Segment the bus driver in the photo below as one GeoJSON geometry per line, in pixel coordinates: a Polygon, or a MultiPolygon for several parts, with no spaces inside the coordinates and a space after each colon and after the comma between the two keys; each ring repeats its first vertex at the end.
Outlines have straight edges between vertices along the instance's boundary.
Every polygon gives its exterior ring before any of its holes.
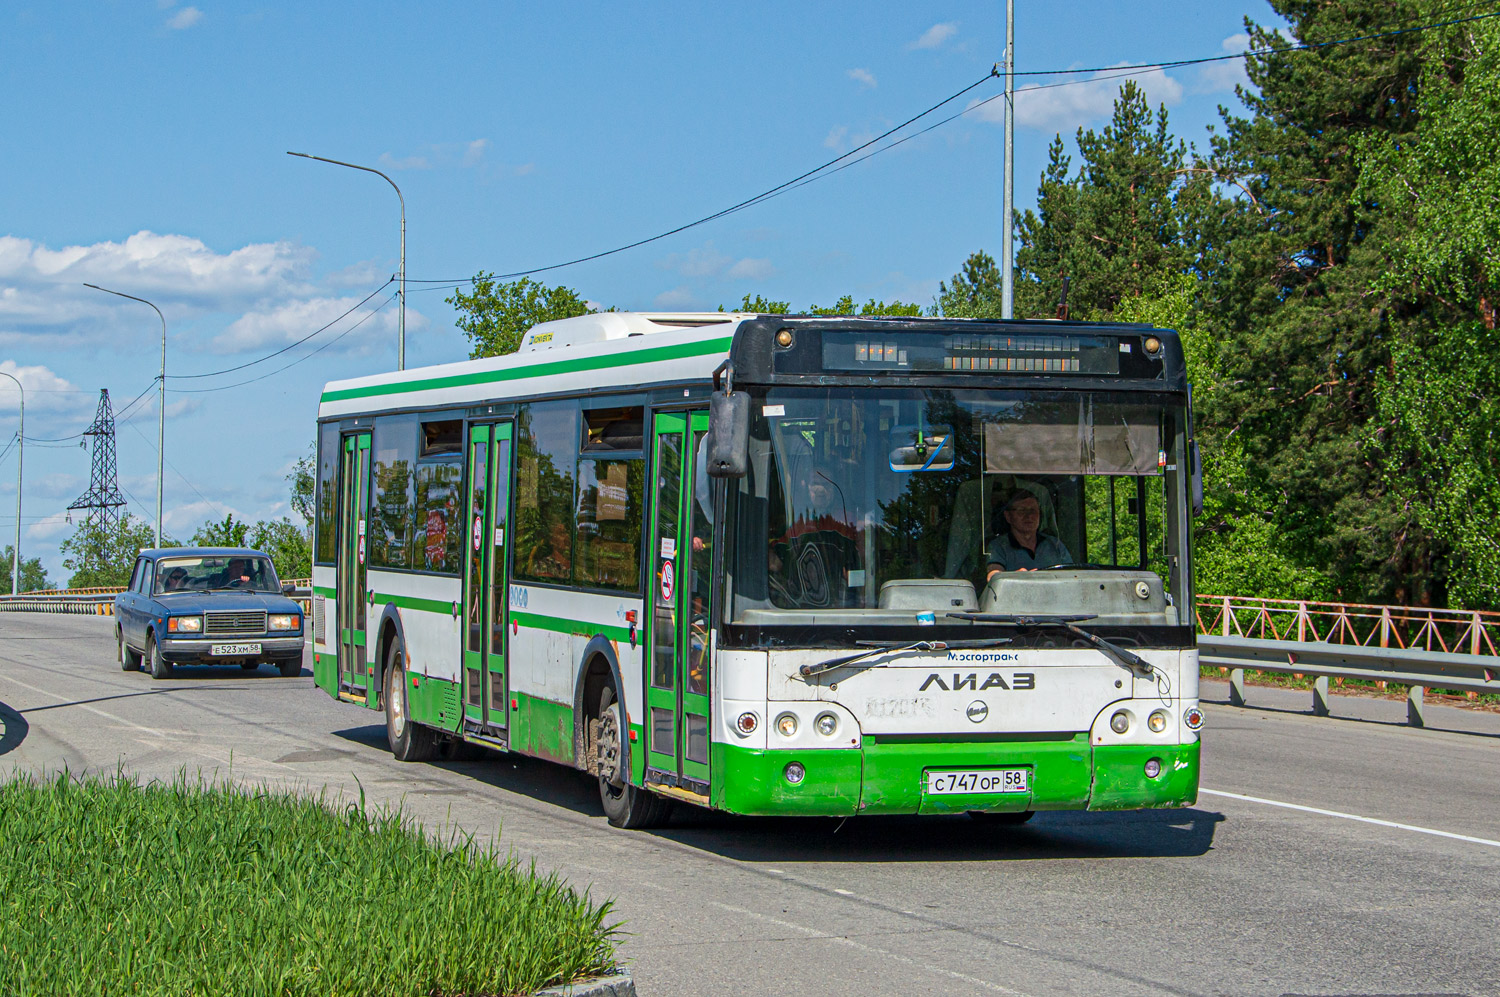
{"type": "Polygon", "coordinates": [[[1008,527],[990,543],[988,555],[987,580],[1002,571],[1021,571],[1072,563],[1073,559],[1065,545],[1057,537],[1039,532],[1041,513],[1040,505],[1035,495],[1023,488],[1017,488],[1007,499],[1002,509],[1008,527]]]}

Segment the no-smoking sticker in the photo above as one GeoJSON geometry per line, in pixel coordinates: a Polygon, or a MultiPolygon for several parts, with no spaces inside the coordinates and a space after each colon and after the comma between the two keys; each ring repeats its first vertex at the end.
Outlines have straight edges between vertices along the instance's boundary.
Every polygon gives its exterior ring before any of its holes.
{"type": "Polygon", "coordinates": [[[476,515],[473,520],[472,539],[473,550],[477,552],[480,550],[482,539],[482,516],[476,515]]]}
{"type": "Polygon", "coordinates": [[[675,587],[675,569],[672,560],[662,560],[660,575],[660,593],[663,600],[668,602],[672,600],[675,587]]]}

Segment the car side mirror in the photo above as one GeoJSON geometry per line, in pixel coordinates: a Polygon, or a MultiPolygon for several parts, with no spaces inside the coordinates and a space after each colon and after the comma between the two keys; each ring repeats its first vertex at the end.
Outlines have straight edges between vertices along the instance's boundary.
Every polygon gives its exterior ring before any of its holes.
{"type": "Polygon", "coordinates": [[[748,473],[748,441],[750,418],[750,395],[740,391],[714,392],[710,397],[710,416],[707,440],[707,472],[709,476],[719,478],[742,477],[748,473]]]}
{"type": "Polygon", "coordinates": [[[289,596],[294,594],[296,590],[294,584],[288,581],[283,581],[281,584],[281,593],[289,596]]]}

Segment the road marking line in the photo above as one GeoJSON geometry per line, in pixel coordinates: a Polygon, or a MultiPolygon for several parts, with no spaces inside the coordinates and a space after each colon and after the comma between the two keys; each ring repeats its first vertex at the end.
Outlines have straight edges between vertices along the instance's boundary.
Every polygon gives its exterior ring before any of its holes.
{"type": "Polygon", "coordinates": [[[1200,788],[1199,793],[1252,802],[1289,809],[1372,824],[1495,847],[1500,847],[1500,841],[1477,837],[1363,816],[1241,794],[1200,788]]]}
{"type": "Polygon", "coordinates": [[[918,961],[890,951],[858,942],[846,937],[832,934],[742,908],[718,902],[712,902],[713,906],[760,920],[818,939],[827,940],[892,959],[912,967],[966,982],[996,992],[1017,997],[1027,997],[1023,993],[989,981],[918,961]]]}

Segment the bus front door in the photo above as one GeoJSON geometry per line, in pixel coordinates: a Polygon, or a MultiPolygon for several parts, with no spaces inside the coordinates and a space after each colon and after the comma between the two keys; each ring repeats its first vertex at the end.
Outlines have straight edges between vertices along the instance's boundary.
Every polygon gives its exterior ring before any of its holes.
{"type": "Polygon", "coordinates": [[[655,483],[650,548],[653,570],[648,601],[647,631],[647,784],[675,796],[688,796],[706,803],[709,795],[709,618],[713,534],[712,511],[702,445],[709,419],[704,411],[655,414],[652,438],[652,467],[655,483]]]}
{"type": "Polygon", "coordinates": [[[367,432],[343,436],[338,491],[339,539],[335,598],[338,632],[338,697],[375,706],[369,688],[370,669],[367,660],[366,625],[366,536],[371,435],[367,432]]]}
{"type": "Polygon", "coordinates": [[[505,740],[508,732],[507,633],[508,615],[507,533],[512,456],[512,427],[510,423],[471,426],[468,456],[468,480],[470,484],[468,555],[465,583],[465,622],[463,683],[465,731],[505,740]]]}

